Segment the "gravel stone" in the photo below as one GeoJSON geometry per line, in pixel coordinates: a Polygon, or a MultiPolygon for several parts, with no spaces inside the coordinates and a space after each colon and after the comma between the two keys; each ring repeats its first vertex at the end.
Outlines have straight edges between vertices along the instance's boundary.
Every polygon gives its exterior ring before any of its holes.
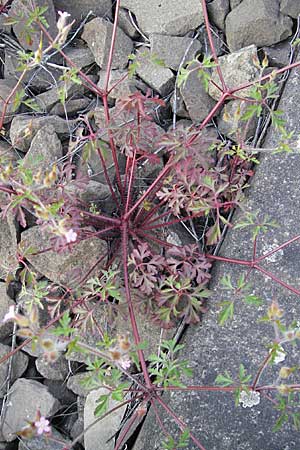
{"type": "MultiPolygon", "coordinates": [[[[27,355],[21,351],[19,351],[13,356],[12,361],[12,369],[10,379],[11,384],[23,374],[27,368],[29,359],[27,355]]],[[[1,363],[0,368],[0,398],[2,398],[6,395],[7,391],[6,386],[7,377],[9,364],[9,357],[6,361],[1,363]]],[[[11,351],[11,347],[7,345],[0,344],[0,358],[2,358],[6,355],[11,351]]]]}
{"type": "Polygon", "coordinates": [[[225,19],[229,11],[229,0],[214,0],[207,5],[209,17],[210,19],[219,29],[224,30],[225,28],[225,19]]]}

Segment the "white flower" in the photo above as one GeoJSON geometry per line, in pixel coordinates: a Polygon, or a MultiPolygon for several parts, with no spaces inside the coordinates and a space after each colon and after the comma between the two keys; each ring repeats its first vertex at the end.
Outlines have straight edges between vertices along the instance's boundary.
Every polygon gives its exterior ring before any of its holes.
{"type": "Polygon", "coordinates": [[[11,320],[14,320],[16,317],[15,312],[15,308],[13,305],[9,307],[9,312],[7,313],[6,314],[3,319],[3,323],[5,323],[11,320]]]}
{"type": "MultiPolygon", "coordinates": [[[[278,364],[284,361],[286,356],[286,354],[282,346],[280,345],[279,345],[275,353],[274,361],[274,364],[278,364]]],[[[272,351],[273,350],[268,351],[271,353],[272,351]]]]}
{"type": "Polygon", "coordinates": [[[74,229],[71,229],[65,233],[64,236],[66,239],[67,243],[75,242],[77,239],[77,233],[72,230],[74,229]]]}
{"type": "Polygon", "coordinates": [[[40,435],[44,434],[42,433],[47,433],[51,432],[51,427],[49,426],[49,422],[45,417],[41,416],[39,420],[34,423],[35,426],[37,430],[37,434],[40,435]]]}
{"type": "Polygon", "coordinates": [[[245,409],[247,407],[252,407],[258,405],[260,402],[260,394],[258,391],[254,391],[252,390],[248,391],[242,390],[240,394],[239,401],[245,409]]]}
{"type": "Polygon", "coordinates": [[[58,11],[59,16],[60,16],[57,22],[57,27],[59,31],[59,32],[63,32],[65,27],[66,27],[67,23],[67,20],[69,16],[70,18],[70,14],[67,12],[58,11]]]}
{"type": "Polygon", "coordinates": [[[128,370],[130,368],[131,362],[129,359],[124,359],[120,361],[120,365],[124,370],[128,370]]]}

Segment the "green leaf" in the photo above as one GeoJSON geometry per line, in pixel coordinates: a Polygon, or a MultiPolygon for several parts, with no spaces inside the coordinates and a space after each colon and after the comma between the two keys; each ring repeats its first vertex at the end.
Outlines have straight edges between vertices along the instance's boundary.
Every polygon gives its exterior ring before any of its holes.
{"type": "Polygon", "coordinates": [[[276,423],[273,428],[272,431],[275,432],[279,431],[282,427],[284,423],[288,421],[288,415],[289,414],[285,413],[283,414],[282,414],[276,422],[276,423]]]}
{"type": "Polygon", "coordinates": [[[222,303],[223,307],[219,315],[218,321],[221,326],[228,320],[233,318],[234,312],[234,302],[232,301],[227,301],[222,303]]]}
{"type": "Polygon", "coordinates": [[[96,401],[98,404],[94,411],[94,415],[95,417],[99,417],[106,413],[108,409],[109,401],[109,394],[104,394],[106,395],[101,395],[96,401]]]}
{"type": "Polygon", "coordinates": [[[234,384],[234,382],[231,377],[229,373],[226,371],[224,375],[220,374],[217,376],[215,381],[216,383],[217,384],[223,387],[225,387],[230,386],[234,384]]]}
{"type": "Polygon", "coordinates": [[[242,299],[246,304],[257,306],[261,306],[263,304],[263,300],[259,297],[258,297],[253,294],[247,296],[242,299]]]}

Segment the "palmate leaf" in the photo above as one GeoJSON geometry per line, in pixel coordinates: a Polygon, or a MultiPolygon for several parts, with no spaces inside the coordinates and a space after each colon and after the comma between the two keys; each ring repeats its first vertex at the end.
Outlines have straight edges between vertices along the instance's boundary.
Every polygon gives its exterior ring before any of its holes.
{"type": "Polygon", "coordinates": [[[219,315],[218,321],[221,326],[228,320],[233,318],[234,312],[234,302],[232,301],[227,301],[222,303],[222,309],[219,315]]]}

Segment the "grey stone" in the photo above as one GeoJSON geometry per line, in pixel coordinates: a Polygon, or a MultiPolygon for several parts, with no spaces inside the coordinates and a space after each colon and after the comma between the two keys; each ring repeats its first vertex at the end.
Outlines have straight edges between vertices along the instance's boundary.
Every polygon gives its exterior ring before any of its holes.
{"type": "Polygon", "coordinates": [[[12,146],[22,151],[23,152],[27,152],[34,137],[39,129],[46,125],[51,125],[54,127],[57,134],[60,137],[68,136],[72,130],[77,124],[76,121],[69,120],[65,120],[58,116],[43,116],[37,117],[29,115],[23,115],[21,116],[15,116],[11,123],[10,132],[10,137],[12,144],[12,146]]]}
{"type": "MultiPolygon", "coordinates": [[[[82,39],[87,42],[88,45],[94,56],[96,63],[102,68],[107,67],[113,29],[113,25],[101,18],[96,18],[85,24],[82,39]]],[[[112,62],[112,69],[121,69],[126,67],[128,63],[128,56],[133,52],[133,44],[130,38],[125,34],[121,28],[118,28],[116,34],[115,49],[112,62]]]]}
{"type": "Polygon", "coordinates": [[[128,9],[135,14],[138,24],[142,31],[147,34],[156,33],[180,36],[184,35],[188,32],[197,28],[203,23],[203,15],[201,5],[197,0],[189,0],[188,8],[184,2],[179,2],[176,0],[123,0],[122,5],[123,7],[128,9]]]}
{"type": "Polygon", "coordinates": [[[38,357],[35,362],[38,372],[45,378],[51,380],[61,380],[61,381],[65,380],[69,372],[68,363],[63,355],[60,355],[56,361],[52,362],[47,361],[43,356],[38,357]]]}
{"type": "Polygon", "coordinates": [[[47,388],[40,383],[36,381],[23,378],[19,378],[13,385],[9,392],[8,403],[7,407],[5,410],[2,432],[6,441],[11,442],[16,438],[16,433],[28,424],[28,421],[34,421],[39,410],[43,417],[50,417],[57,412],[60,407],[60,403],[49,392],[47,388]]]}
{"type": "Polygon", "coordinates": [[[267,47],[266,46],[262,48],[262,49],[267,57],[269,62],[269,65],[281,68],[286,66],[289,64],[291,47],[290,46],[290,39],[288,39],[284,41],[277,44],[273,46],[267,47]]]}
{"type": "Polygon", "coordinates": [[[94,180],[89,180],[87,184],[86,185],[84,190],[80,192],[79,197],[83,202],[88,203],[95,203],[102,202],[108,200],[109,197],[111,193],[109,188],[107,184],[105,184],[98,182],[94,180]]]}
{"type": "MultiPolygon", "coordinates": [[[[136,84],[138,84],[136,78],[130,78],[127,76],[124,80],[119,83],[109,94],[108,98],[111,100],[121,99],[127,97],[137,91],[136,84]]],[[[112,70],[111,73],[109,82],[108,89],[112,89],[113,85],[123,78],[127,74],[127,70],[112,70]]],[[[99,74],[99,80],[97,85],[100,89],[104,90],[106,81],[106,70],[101,70],[99,74]]]]}
{"type": "Polygon", "coordinates": [[[244,141],[249,139],[255,132],[256,127],[258,119],[256,116],[252,117],[249,122],[241,119],[246,110],[249,105],[247,102],[239,100],[230,100],[225,106],[222,110],[220,114],[220,118],[218,120],[218,128],[221,133],[230,138],[236,141],[244,141]]]}
{"type": "Polygon", "coordinates": [[[51,394],[56,398],[59,400],[62,405],[72,405],[76,402],[77,398],[75,394],[70,390],[67,387],[65,383],[63,383],[59,380],[53,380],[45,379],[43,383],[48,389],[51,394]]]}
{"type": "Polygon", "coordinates": [[[175,78],[173,72],[169,68],[161,66],[154,62],[153,58],[151,59],[150,51],[148,48],[144,48],[140,51],[139,51],[137,59],[138,63],[136,70],[137,75],[147,84],[153,89],[163,96],[169,94],[172,90],[174,86],[175,78]]]}
{"type": "Polygon", "coordinates": [[[0,224],[0,277],[2,280],[6,278],[9,273],[14,273],[18,267],[16,255],[17,253],[17,242],[16,231],[13,217],[9,214],[4,218],[1,217],[0,224]]]}
{"type": "MultiPolygon", "coordinates": [[[[1,363],[0,368],[0,397],[3,398],[7,393],[7,387],[6,385],[10,360],[11,358],[11,372],[9,380],[11,385],[16,379],[22,376],[26,369],[28,365],[28,356],[20,350],[13,357],[9,358],[4,362],[1,363]]],[[[6,355],[10,353],[11,347],[0,343],[0,358],[2,358],[6,355]]]]}
{"type": "MultiPolygon", "coordinates": [[[[94,55],[87,45],[84,44],[83,41],[75,41],[72,45],[68,46],[64,50],[64,51],[66,55],[75,65],[77,69],[81,69],[94,63],[95,61],[94,55]]],[[[65,63],[69,65],[67,61],[65,63]]]]}
{"type": "MultiPolygon", "coordinates": [[[[72,439],[76,439],[77,437],[83,433],[84,429],[84,422],[83,417],[79,417],[74,423],[70,432],[72,439]]],[[[83,445],[84,441],[84,438],[82,434],[82,436],[78,442],[83,445]]]]}
{"type": "Polygon", "coordinates": [[[40,112],[49,112],[53,107],[56,103],[60,102],[60,95],[62,91],[64,94],[64,99],[69,99],[75,96],[81,95],[85,93],[87,89],[83,84],[79,84],[75,83],[70,80],[66,82],[62,81],[58,82],[55,86],[48,90],[36,96],[35,97],[35,101],[39,108],[40,112]]]}
{"type": "Polygon", "coordinates": [[[179,89],[177,89],[176,92],[176,104],[174,103],[175,91],[170,100],[170,102],[173,113],[175,112],[178,117],[183,118],[190,118],[189,114],[187,110],[183,99],[179,89]]]}
{"type": "MultiPolygon", "coordinates": [[[[91,429],[87,430],[84,436],[84,442],[85,450],[94,450],[97,448],[101,448],[101,450],[114,450],[114,439],[108,440],[115,434],[119,427],[126,408],[126,404],[94,425],[91,429]]],[[[95,419],[94,412],[97,405],[97,401],[101,395],[109,394],[109,391],[105,388],[101,388],[93,391],[87,396],[84,408],[84,428],[87,428],[95,419]]],[[[115,407],[120,403],[110,398],[108,409],[109,410],[115,407]]]]}
{"type": "Polygon", "coordinates": [[[139,34],[135,27],[134,27],[130,18],[128,10],[125,9],[121,7],[119,10],[118,22],[118,26],[132,39],[134,40],[134,39],[138,38],[139,34]]]}
{"type": "Polygon", "coordinates": [[[68,378],[67,387],[77,395],[81,397],[85,397],[95,388],[88,388],[84,387],[82,383],[90,374],[88,372],[84,372],[82,373],[78,373],[68,378]]]}
{"type": "Polygon", "coordinates": [[[224,30],[225,26],[225,19],[229,11],[229,0],[214,0],[208,4],[207,7],[210,20],[216,25],[219,29],[224,30]]]}
{"type": "Polygon", "coordinates": [[[51,427],[51,435],[55,440],[48,439],[43,436],[35,437],[29,440],[30,441],[19,442],[18,450],[28,450],[29,447],[32,450],[64,450],[64,448],[68,446],[71,442],[70,440],[65,438],[65,436],[60,433],[53,427],[51,427]]]}
{"type": "Polygon", "coordinates": [[[299,0],[281,0],[280,9],[281,13],[289,16],[295,19],[297,19],[300,13],[300,5],[299,0]]]}
{"type": "Polygon", "coordinates": [[[191,71],[195,66],[194,64],[190,66],[191,72],[188,77],[185,83],[180,87],[180,91],[185,105],[191,119],[194,123],[198,123],[202,121],[208,114],[215,105],[215,101],[210,97],[206,91],[204,86],[196,71],[191,71]]]}
{"type": "Polygon", "coordinates": [[[92,11],[94,15],[102,17],[106,16],[111,17],[111,12],[112,0],[84,0],[84,2],[81,0],[53,0],[54,5],[57,10],[66,11],[71,14],[71,19],[76,21],[75,26],[78,27],[80,21],[84,20],[89,12],[92,11]]]}
{"type": "MultiPolygon", "coordinates": [[[[252,271],[247,281],[252,284],[252,293],[264,299],[261,307],[252,307],[236,298],[234,319],[221,328],[216,321],[220,311],[220,303],[225,300],[232,300],[231,293],[224,294],[220,281],[224,275],[230,275],[234,282],[248,270],[240,266],[221,263],[215,263],[211,287],[213,294],[209,301],[209,309],[203,318],[203,324],[199,327],[189,329],[184,340],[186,346],[182,358],[189,359],[194,371],[194,377],[189,383],[202,386],[213,385],[217,375],[227,370],[235,377],[242,362],[253,378],[259,366],[268,355],[268,344],[276,341],[273,325],[259,321],[266,313],[268,307],[274,299],[284,311],[283,323],[291,324],[292,320],[298,320],[300,315],[299,295],[293,294],[262,274],[252,271]]],[[[299,433],[292,428],[292,422],[284,424],[278,433],[271,431],[280,414],[268,400],[261,396],[260,404],[252,408],[234,407],[233,394],[225,393],[191,392],[187,395],[176,393],[163,397],[168,405],[186,424],[207,450],[227,450],[232,449],[251,450],[262,449],[266,450],[285,449],[297,450],[299,446],[299,433]]],[[[269,230],[258,239],[257,255],[265,254],[270,250],[295,236],[300,234],[300,224],[298,214],[300,206],[299,183],[298,184],[300,161],[298,140],[299,130],[299,113],[300,91],[296,88],[300,81],[300,74],[297,70],[291,74],[277,109],[284,110],[284,117],[287,121],[287,131],[295,131],[293,146],[295,153],[273,155],[269,153],[264,154],[254,176],[244,207],[253,211],[259,210],[262,218],[265,214],[281,226],[269,230]]],[[[275,274],[283,281],[300,290],[299,278],[300,262],[298,241],[282,249],[263,262],[261,266],[275,274]]],[[[252,260],[252,229],[231,230],[222,247],[220,256],[252,260]]],[[[281,365],[292,367],[299,362],[299,344],[285,343],[284,348],[287,354],[284,363],[268,367],[261,376],[260,385],[275,383],[281,365]]],[[[155,419],[151,414],[133,450],[147,450],[150,437],[152,449],[161,448],[155,419]]],[[[279,138],[278,133],[271,129],[264,144],[268,148],[276,148],[279,138]]],[[[165,416],[161,418],[165,426],[170,430],[170,422],[165,416]]],[[[188,448],[192,449],[197,448],[191,443],[188,448]]],[[[235,222],[242,217],[237,215],[235,222]]]]}
{"type": "MultiPolygon", "coordinates": [[[[58,253],[52,250],[47,252],[35,255],[28,255],[28,259],[34,267],[37,267],[40,272],[49,279],[55,283],[69,286],[73,286],[77,283],[69,277],[75,272],[73,271],[82,271],[83,276],[107,250],[106,242],[96,238],[81,241],[75,244],[71,252],[66,252],[58,253]],[[90,257],[87,259],[87,254],[90,257]]],[[[25,246],[31,246],[39,250],[51,247],[50,239],[51,235],[42,232],[39,227],[34,227],[27,230],[22,233],[22,240],[25,246]]]]}
{"type": "Polygon", "coordinates": [[[6,283],[0,282],[0,341],[2,341],[6,338],[12,333],[13,329],[13,322],[11,321],[3,323],[4,316],[8,313],[9,309],[10,306],[14,306],[15,304],[13,300],[7,295],[7,288],[6,283]]]}
{"type": "Polygon", "coordinates": [[[150,36],[151,54],[155,57],[163,61],[166,67],[168,67],[174,70],[178,70],[180,65],[183,65],[192,60],[196,55],[200,53],[201,47],[200,42],[196,39],[192,39],[188,37],[183,37],[171,36],[160,34],[151,34],[150,36]]]}
{"type": "MultiPolygon", "coordinates": [[[[226,38],[223,32],[218,30],[212,27],[212,31],[211,35],[214,48],[217,56],[220,56],[224,54],[224,53],[228,53],[228,49],[225,43],[226,38]]],[[[201,27],[199,31],[199,35],[198,39],[202,45],[202,51],[206,56],[211,55],[212,57],[212,51],[209,44],[209,40],[206,28],[205,27],[201,27]]]]}
{"type": "Polygon", "coordinates": [[[293,24],[292,19],[280,13],[279,8],[279,0],[243,0],[240,4],[229,13],[226,18],[226,33],[228,45],[231,51],[235,51],[243,47],[253,44],[257,46],[267,46],[272,45],[285,39],[292,34],[292,28],[293,24]]]}
{"type": "Polygon", "coordinates": [[[81,113],[86,111],[91,103],[91,99],[87,98],[89,97],[82,96],[79,98],[74,98],[66,99],[65,104],[60,103],[56,103],[50,111],[51,116],[52,115],[56,115],[66,117],[80,114],[81,113]]]}
{"type": "MultiPolygon", "coordinates": [[[[16,87],[17,80],[10,78],[0,80],[0,118],[3,114],[3,123],[5,124],[11,122],[15,113],[16,113],[18,109],[14,103],[16,98],[16,93],[9,99],[7,105],[5,105],[6,100],[8,99],[12,91],[16,87]]],[[[17,87],[17,92],[20,92],[21,86],[17,87]]]]}
{"type": "MultiPolygon", "coordinates": [[[[232,89],[238,87],[244,83],[253,81],[259,79],[259,69],[254,65],[253,58],[257,57],[257,50],[256,46],[252,45],[233,53],[219,57],[219,66],[222,72],[224,81],[228,88],[232,89]]],[[[215,87],[212,83],[209,83],[209,87],[208,92],[210,96],[216,100],[219,100],[221,96],[221,91],[215,87]]],[[[221,83],[216,68],[212,70],[211,80],[221,87],[221,83]]],[[[239,97],[248,97],[251,87],[238,92],[239,97]]]]}
{"type": "Polygon", "coordinates": [[[233,9],[239,5],[242,1],[243,0],[230,0],[230,8],[233,9]]]}
{"type": "Polygon", "coordinates": [[[41,168],[45,171],[51,169],[51,165],[55,163],[63,155],[62,150],[62,146],[60,141],[55,131],[55,128],[51,125],[46,125],[38,130],[31,143],[29,151],[26,154],[23,160],[24,167],[29,168],[41,168]]]}
{"type": "MultiPolygon", "coordinates": [[[[35,22],[30,25],[34,32],[30,33],[30,40],[27,39],[28,35],[26,31],[26,22],[29,18],[32,11],[36,8],[46,6],[47,10],[43,14],[49,26],[47,30],[53,39],[56,36],[58,31],[56,25],[56,16],[54,6],[52,0],[14,0],[12,3],[9,14],[13,17],[22,17],[17,23],[13,25],[13,30],[19,41],[24,48],[34,51],[38,49],[40,43],[41,31],[39,27],[35,22]]],[[[48,47],[49,43],[45,37],[43,40],[43,48],[48,47]]]]}

